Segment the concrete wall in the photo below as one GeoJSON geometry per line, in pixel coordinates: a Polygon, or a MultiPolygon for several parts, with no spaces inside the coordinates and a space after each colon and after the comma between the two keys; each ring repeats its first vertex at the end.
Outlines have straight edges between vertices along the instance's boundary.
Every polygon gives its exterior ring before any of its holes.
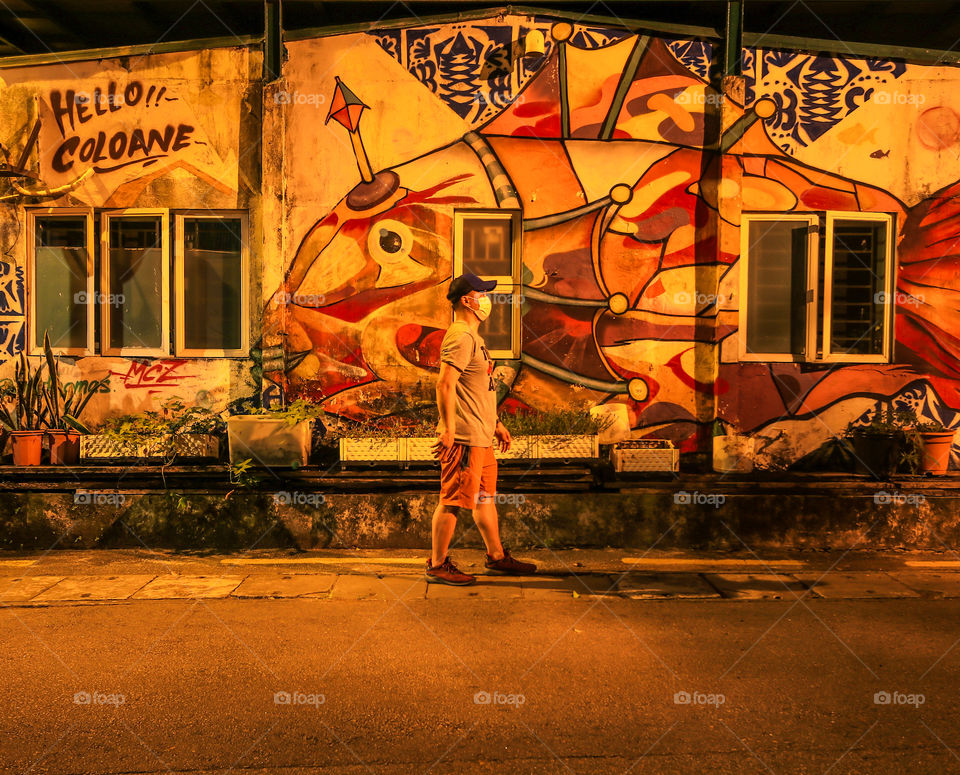
{"type": "MultiPolygon", "coordinates": [[[[900,492],[889,485],[875,486],[872,492],[846,485],[847,494],[800,487],[777,495],[734,493],[719,495],[715,482],[709,497],[678,499],[679,483],[675,493],[658,488],[628,492],[511,494],[510,505],[500,507],[501,537],[514,548],[605,547],[743,551],[744,543],[753,550],[918,549],[940,551],[960,541],[959,499],[954,492],[935,494],[927,488],[900,492]]],[[[286,547],[303,549],[399,548],[422,549],[430,546],[431,518],[438,495],[421,491],[377,494],[310,493],[305,504],[283,504],[267,492],[236,492],[226,499],[222,494],[132,493],[101,490],[78,505],[72,493],[0,493],[0,548],[13,550],[110,547],[244,550],[286,547]]],[[[468,511],[462,510],[453,544],[478,549],[483,544],[468,511]]]]}

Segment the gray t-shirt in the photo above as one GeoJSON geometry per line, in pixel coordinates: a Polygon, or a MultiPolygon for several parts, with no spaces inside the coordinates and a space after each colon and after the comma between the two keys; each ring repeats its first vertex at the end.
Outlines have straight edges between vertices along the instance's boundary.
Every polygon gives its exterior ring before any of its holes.
{"type": "MultiPolygon", "coordinates": [[[[453,322],[447,330],[441,345],[441,362],[449,364],[460,372],[456,387],[456,424],[454,438],[455,442],[471,446],[492,447],[497,420],[496,394],[492,380],[493,363],[479,334],[474,334],[465,322],[457,320],[453,322]]],[[[439,429],[443,431],[443,420],[441,416],[439,429]]]]}

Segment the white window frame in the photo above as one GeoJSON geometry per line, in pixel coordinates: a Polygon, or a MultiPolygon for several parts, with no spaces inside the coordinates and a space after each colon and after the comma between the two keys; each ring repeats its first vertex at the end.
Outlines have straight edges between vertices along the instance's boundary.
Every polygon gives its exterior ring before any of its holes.
{"type": "Polygon", "coordinates": [[[249,233],[248,212],[244,210],[188,210],[175,212],[174,294],[175,298],[175,347],[176,355],[186,357],[247,357],[249,353],[250,330],[249,287],[250,282],[249,233]],[[234,349],[206,348],[186,348],[184,341],[184,290],[185,256],[184,242],[185,232],[184,223],[186,219],[198,219],[207,218],[214,220],[221,220],[227,218],[239,218],[241,222],[241,347],[234,349]]]}
{"type": "Polygon", "coordinates": [[[491,359],[519,359],[521,354],[521,331],[520,298],[522,294],[522,264],[521,257],[522,235],[522,223],[520,210],[482,209],[459,209],[454,211],[454,251],[453,272],[454,278],[463,273],[463,225],[465,221],[483,219],[499,219],[511,221],[512,239],[511,275],[482,275],[483,279],[496,280],[498,285],[489,293],[500,294],[510,293],[514,295],[511,312],[511,349],[489,349],[491,359]]]}
{"type": "Polygon", "coordinates": [[[824,309],[823,334],[821,362],[834,363],[889,363],[892,347],[893,316],[895,306],[893,296],[893,284],[896,262],[893,250],[893,237],[894,219],[892,214],[886,213],[830,211],[825,216],[824,309]],[[884,223],[886,227],[884,295],[883,334],[882,338],[883,346],[881,354],[868,355],[839,352],[835,353],[830,350],[832,319],[832,287],[834,248],[834,227],[837,220],[842,221],[853,220],[884,223]]]}
{"type": "Polygon", "coordinates": [[[739,289],[741,302],[739,306],[739,360],[743,362],[802,362],[811,360],[810,353],[816,354],[816,323],[818,312],[817,294],[818,278],[818,215],[814,213],[743,213],[741,217],[740,234],[740,263],[739,289]],[[807,267],[805,353],[752,353],[747,351],[748,311],[749,243],[749,225],[754,222],[777,222],[790,221],[808,224],[808,244],[807,267]]]}
{"type": "Polygon", "coordinates": [[[892,363],[895,304],[893,296],[897,266],[894,237],[895,219],[892,213],[851,211],[814,211],[807,213],[792,213],[754,212],[741,214],[740,253],[740,296],[742,300],[739,311],[739,360],[743,362],[868,363],[892,363]],[[792,221],[808,222],[811,227],[807,268],[805,354],[800,355],[785,353],[748,353],[745,348],[748,317],[749,223],[756,221],[792,221]],[[886,223],[887,227],[884,317],[883,353],[869,355],[829,352],[831,314],[833,259],[833,224],[838,221],[859,220],[886,223]],[[819,309],[819,258],[821,229],[824,248],[824,288],[823,309],[819,309]],[[817,331],[821,315],[823,319],[822,337],[818,342],[817,331]]]}
{"type": "Polygon", "coordinates": [[[26,208],[27,232],[29,236],[27,243],[27,303],[28,307],[27,336],[27,346],[26,350],[29,355],[38,355],[44,352],[35,345],[37,332],[36,251],[36,222],[38,217],[55,216],[84,217],[86,230],[87,265],[86,292],[89,301],[86,312],[87,335],[85,347],[56,347],[51,344],[51,351],[56,355],[85,356],[95,354],[95,242],[93,209],[86,208],[47,207],[47,208],[26,208]]]}
{"type": "Polygon", "coordinates": [[[161,218],[162,253],[161,260],[162,269],[160,310],[161,317],[162,342],[160,347],[110,347],[111,336],[109,316],[109,305],[101,303],[101,353],[106,356],[146,357],[170,355],[170,273],[169,269],[170,251],[169,211],[165,209],[141,208],[124,209],[103,211],[100,215],[101,239],[100,282],[101,290],[104,295],[110,293],[109,274],[110,259],[109,246],[109,224],[111,218],[157,216],[161,218]]]}

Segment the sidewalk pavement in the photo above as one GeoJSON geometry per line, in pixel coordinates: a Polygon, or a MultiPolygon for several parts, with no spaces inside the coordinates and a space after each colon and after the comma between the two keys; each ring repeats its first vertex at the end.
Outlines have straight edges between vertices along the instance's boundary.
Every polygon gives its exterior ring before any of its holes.
{"type": "Polygon", "coordinates": [[[64,551],[0,556],[0,606],[49,606],[179,599],[302,599],[367,601],[426,600],[549,601],[606,596],[638,600],[750,600],[938,598],[960,598],[960,555],[946,553],[805,552],[762,557],[752,553],[715,555],[621,550],[538,550],[515,553],[538,564],[538,574],[524,577],[485,576],[482,551],[463,549],[450,552],[461,570],[479,575],[477,584],[466,588],[427,583],[422,572],[428,552],[415,550],[344,550],[295,553],[273,550],[231,555],[189,555],[154,550],[64,551]]]}

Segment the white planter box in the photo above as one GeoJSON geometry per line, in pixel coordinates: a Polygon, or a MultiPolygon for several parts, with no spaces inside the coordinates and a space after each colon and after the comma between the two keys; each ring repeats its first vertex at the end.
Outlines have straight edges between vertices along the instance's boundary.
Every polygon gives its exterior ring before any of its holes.
{"type": "Polygon", "coordinates": [[[724,473],[745,473],[753,471],[755,444],[753,437],[738,435],[713,436],[713,468],[715,472],[724,473]]]}
{"type": "MultiPolygon", "coordinates": [[[[424,462],[439,463],[432,452],[437,437],[355,437],[339,439],[341,462],[424,462]]],[[[599,457],[598,435],[555,435],[551,436],[523,436],[513,437],[509,452],[501,452],[493,441],[494,455],[500,460],[529,460],[539,458],[555,460],[590,459],[599,457]]]]}
{"type": "Polygon", "coordinates": [[[599,457],[599,437],[595,435],[549,435],[532,437],[534,446],[533,453],[533,458],[566,460],[577,459],[594,459],[599,457]]]}
{"type": "Polygon", "coordinates": [[[494,441],[494,451],[496,459],[505,461],[514,460],[528,460],[535,457],[534,452],[534,437],[528,436],[513,436],[511,442],[510,450],[502,453],[494,441]]]}
{"type": "Polygon", "coordinates": [[[227,418],[230,462],[234,464],[252,458],[254,465],[266,467],[294,467],[306,464],[309,456],[312,420],[305,420],[294,425],[287,424],[284,420],[267,416],[251,415],[234,415],[227,418]]]}
{"type": "Polygon", "coordinates": [[[401,460],[400,439],[393,437],[357,437],[353,438],[341,437],[339,443],[340,461],[345,462],[355,461],[360,462],[397,462],[401,460]]]}
{"type": "Polygon", "coordinates": [[[142,454],[144,445],[131,442],[122,442],[101,434],[83,434],[80,440],[80,459],[102,459],[125,458],[146,457],[142,454]]]}
{"type": "Polygon", "coordinates": [[[161,460],[173,454],[179,458],[211,458],[216,459],[219,455],[219,438],[212,434],[184,434],[175,438],[171,450],[168,441],[161,437],[143,442],[123,442],[101,434],[81,435],[80,444],[80,459],[102,460],[131,458],[152,459],[161,460]]]}
{"type": "Polygon", "coordinates": [[[611,451],[611,458],[615,472],[675,472],[679,470],[679,452],[669,440],[647,439],[620,442],[614,445],[611,451]]]}
{"type": "Polygon", "coordinates": [[[406,437],[398,439],[400,447],[400,459],[405,461],[426,462],[432,462],[439,463],[439,461],[434,455],[432,447],[437,443],[437,436],[432,437],[406,437]]]}
{"type": "Polygon", "coordinates": [[[149,458],[161,458],[168,457],[175,452],[177,458],[217,458],[219,454],[219,440],[217,436],[210,434],[184,434],[175,438],[173,442],[173,450],[168,450],[165,441],[161,439],[151,440],[142,445],[142,456],[149,458]]]}

